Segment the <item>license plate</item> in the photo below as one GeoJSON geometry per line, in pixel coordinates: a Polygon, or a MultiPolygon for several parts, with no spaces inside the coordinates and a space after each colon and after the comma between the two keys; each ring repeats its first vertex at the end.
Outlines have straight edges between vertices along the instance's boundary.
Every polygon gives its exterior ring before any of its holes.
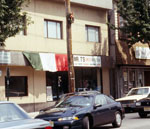
{"type": "Polygon", "coordinates": [[[150,107],[144,107],[144,111],[150,111],[150,107]]]}
{"type": "Polygon", "coordinates": [[[49,123],[50,123],[53,128],[54,126],[54,122],[53,121],[49,121],[49,123]]]}

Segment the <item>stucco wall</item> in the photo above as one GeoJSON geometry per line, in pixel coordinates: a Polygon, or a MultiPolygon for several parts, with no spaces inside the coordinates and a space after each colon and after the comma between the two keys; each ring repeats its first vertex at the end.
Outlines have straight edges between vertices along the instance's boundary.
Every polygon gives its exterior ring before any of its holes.
{"type": "MultiPolygon", "coordinates": [[[[27,103],[42,102],[46,102],[46,86],[45,82],[46,84],[45,77],[45,72],[39,71],[35,71],[30,67],[9,67],[10,69],[10,76],[27,76],[28,78],[28,96],[20,97],[9,97],[9,101],[12,101],[18,103],[18,104],[27,103]]],[[[6,71],[6,67],[1,66],[0,69],[2,72],[2,76],[0,76],[0,101],[3,101],[8,99],[5,96],[5,81],[6,71]]]]}
{"type": "Polygon", "coordinates": [[[112,0],[71,0],[71,2],[82,4],[88,5],[91,6],[103,8],[108,9],[112,9],[112,0]]]}
{"type": "MultiPolygon", "coordinates": [[[[65,7],[64,3],[60,2],[58,3],[54,1],[44,0],[45,1],[39,0],[32,0],[29,6],[23,10],[27,11],[33,22],[33,23],[28,26],[27,32],[27,36],[18,35],[12,38],[9,38],[6,42],[6,48],[4,48],[8,50],[25,51],[29,51],[46,52],[61,53],[65,53],[67,52],[66,47],[66,28],[65,7]],[[56,39],[52,39],[44,38],[44,19],[48,19],[62,21],[63,25],[63,38],[62,40],[56,39]]],[[[75,22],[72,25],[73,48],[73,54],[94,55],[108,55],[108,29],[106,24],[107,20],[107,13],[106,11],[102,9],[98,9],[83,7],[84,6],[81,7],[77,5],[72,5],[72,10],[74,14],[75,18],[75,22]],[[101,28],[101,32],[102,42],[100,43],[96,43],[86,42],[86,40],[85,25],[89,25],[100,26],[101,28]]]]}

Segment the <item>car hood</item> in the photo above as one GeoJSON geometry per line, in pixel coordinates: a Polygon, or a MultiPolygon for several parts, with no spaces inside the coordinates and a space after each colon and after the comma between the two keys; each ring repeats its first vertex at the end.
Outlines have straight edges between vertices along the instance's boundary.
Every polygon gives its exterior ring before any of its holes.
{"type": "Polygon", "coordinates": [[[42,129],[48,126],[50,126],[49,122],[43,120],[37,119],[25,119],[23,120],[19,120],[8,122],[1,122],[0,125],[0,129],[38,129],[36,128],[41,129],[42,129]]]}
{"type": "Polygon", "coordinates": [[[53,108],[47,111],[46,111],[39,115],[34,118],[47,118],[54,117],[52,118],[63,117],[72,116],[77,114],[81,112],[84,113],[82,112],[87,112],[88,110],[88,108],[86,107],[71,107],[67,108],[53,108]]]}
{"type": "Polygon", "coordinates": [[[147,97],[147,95],[135,95],[131,96],[126,96],[115,100],[120,102],[121,101],[132,100],[136,100],[137,101],[147,97]]]}

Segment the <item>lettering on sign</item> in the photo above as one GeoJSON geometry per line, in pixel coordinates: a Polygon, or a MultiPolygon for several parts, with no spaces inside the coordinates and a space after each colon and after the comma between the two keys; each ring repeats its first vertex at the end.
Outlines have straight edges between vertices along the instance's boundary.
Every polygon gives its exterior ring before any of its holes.
{"type": "Polygon", "coordinates": [[[150,51],[149,47],[136,47],[135,52],[135,57],[138,59],[150,59],[150,51]]]}
{"type": "Polygon", "coordinates": [[[81,66],[85,67],[83,66],[88,67],[86,66],[93,67],[101,67],[101,57],[99,56],[85,56],[73,55],[74,65],[75,66],[81,66]]]}
{"type": "Polygon", "coordinates": [[[11,53],[10,52],[0,51],[0,64],[10,64],[11,62],[11,53]]]}

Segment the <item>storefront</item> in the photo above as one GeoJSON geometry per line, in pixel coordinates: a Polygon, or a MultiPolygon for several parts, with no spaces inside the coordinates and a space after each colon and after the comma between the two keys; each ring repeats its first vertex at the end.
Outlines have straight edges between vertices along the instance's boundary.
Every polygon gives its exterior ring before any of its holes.
{"type": "MultiPolygon", "coordinates": [[[[102,72],[101,67],[101,57],[99,56],[84,56],[74,55],[74,64],[75,76],[75,80],[76,88],[75,86],[76,91],[94,90],[102,91],[102,81],[101,77],[102,72]]],[[[52,91],[53,100],[58,99],[62,94],[67,93],[69,92],[68,80],[68,69],[66,68],[62,68],[63,66],[62,64],[61,67],[57,72],[46,72],[46,83],[47,87],[51,87],[52,91]]],[[[66,59],[65,57],[63,61],[66,61],[67,57],[66,59]]],[[[62,55],[65,56],[67,55],[62,55]]],[[[62,59],[61,57],[60,60],[62,59]]],[[[61,60],[60,62],[62,62],[61,60]]],[[[65,65],[64,67],[66,67],[65,65]]]]}
{"type": "Polygon", "coordinates": [[[145,86],[150,86],[150,78],[149,80],[150,73],[150,69],[147,67],[130,66],[123,66],[121,67],[120,68],[120,75],[122,75],[122,77],[120,77],[120,81],[119,81],[122,86],[119,90],[122,92],[120,92],[121,94],[119,95],[124,96],[128,93],[131,88],[133,88],[145,86]]]}
{"type": "MultiPolygon", "coordinates": [[[[1,59],[8,59],[6,60],[1,60],[0,71],[0,100],[3,101],[8,101],[6,100],[12,101],[22,106],[25,110],[29,112],[38,110],[46,107],[54,103],[54,100],[58,99],[61,95],[69,92],[68,79],[68,71],[67,54],[40,53],[26,52],[12,52],[14,51],[8,52],[5,51],[0,53],[1,59]]],[[[106,64],[101,63],[101,56],[90,56],[74,55],[74,60],[75,78],[76,88],[75,86],[76,91],[93,90],[97,90],[103,93],[103,91],[108,94],[110,93],[109,84],[109,68],[102,68],[102,64],[106,66],[106,64]],[[108,81],[102,81],[106,79],[108,81]]],[[[109,61],[104,61],[107,62],[109,61]]]]}
{"type": "Polygon", "coordinates": [[[115,42],[119,45],[117,53],[118,52],[119,52],[117,58],[116,77],[117,82],[116,80],[117,88],[116,86],[117,92],[117,98],[125,96],[129,91],[132,88],[147,86],[150,86],[150,78],[149,80],[150,72],[150,50],[148,45],[147,44],[137,43],[134,45],[129,49],[127,45],[127,44],[120,42],[115,42]]]}

